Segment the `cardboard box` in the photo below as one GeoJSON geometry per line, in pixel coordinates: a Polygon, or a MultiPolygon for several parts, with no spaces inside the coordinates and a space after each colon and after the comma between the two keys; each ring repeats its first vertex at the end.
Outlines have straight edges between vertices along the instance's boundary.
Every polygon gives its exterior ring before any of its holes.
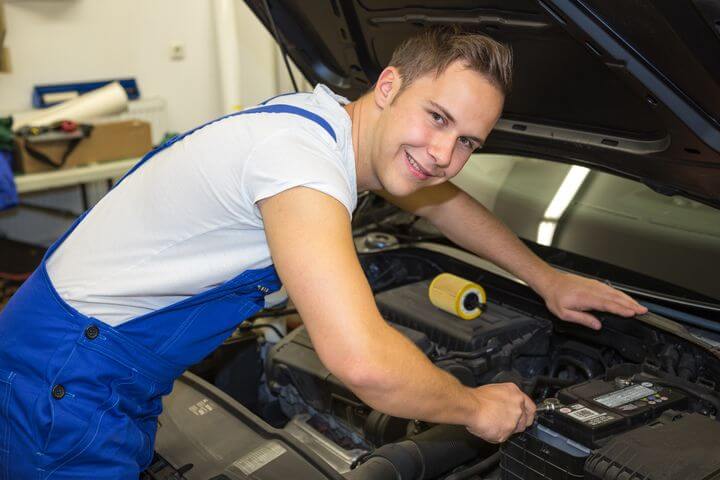
{"type": "MultiPolygon", "coordinates": [[[[80,140],[77,146],[68,157],[65,164],[60,168],[64,169],[94,163],[140,157],[152,149],[151,131],[149,122],[135,120],[122,121],[96,124],[93,128],[90,136],[80,140]]],[[[52,171],[58,168],[36,159],[27,151],[25,138],[16,137],[15,167],[18,172],[25,173],[31,173],[52,171]]],[[[59,163],[67,150],[69,143],[67,139],[48,142],[32,143],[33,149],[44,154],[55,163],[59,163]]]]}

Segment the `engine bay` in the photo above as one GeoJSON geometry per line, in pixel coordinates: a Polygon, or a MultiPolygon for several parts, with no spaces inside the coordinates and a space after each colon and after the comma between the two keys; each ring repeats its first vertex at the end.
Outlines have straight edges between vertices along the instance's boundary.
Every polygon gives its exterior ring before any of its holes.
{"type": "MultiPolygon", "coordinates": [[[[464,430],[389,416],[368,407],[326,369],[316,354],[306,329],[301,325],[276,342],[268,341],[267,329],[244,330],[244,341],[227,342],[214,356],[193,370],[248,408],[265,422],[330,466],[335,478],[389,478],[598,479],[665,478],[706,479],[720,475],[720,394],[720,352],[711,333],[700,335],[665,319],[650,314],[631,320],[599,312],[604,327],[599,332],[556,320],[530,288],[445,255],[416,248],[401,249],[361,255],[361,262],[375,294],[379,311],[390,324],[414,343],[435,365],[472,387],[493,383],[513,382],[545,409],[532,427],[499,446],[479,442],[464,430]],[[427,296],[429,281],[440,272],[451,272],[483,285],[488,293],[487,309],[475,320],[464,320],[433,307],[427,296]],[[408,463],[396,455],[408,441],[419,447],[423,469],[399,476],[408,463]],[[443,445],[456,445],[444,452],[443,445]]],[[[219,461],[214,472],[224,472],[225,478],[281,478],[261,475],[264,469],[243,477],[219,461]]],[[[158,458],[169,459],[163,437],[163,414],[156,447],[158,458]]],[[[195,465],[179,478],[200,478],[201,465],[195,465]]],[[[326,472],[318,478],[334,478],[326,472]]]]}

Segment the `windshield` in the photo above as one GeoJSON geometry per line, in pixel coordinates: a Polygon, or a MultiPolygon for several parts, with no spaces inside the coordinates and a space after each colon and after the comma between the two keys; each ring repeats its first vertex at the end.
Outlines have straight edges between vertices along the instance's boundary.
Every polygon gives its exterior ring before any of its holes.
{"type": "Polygon", "coordinates": [[[536,159],[498,155],[475,154],[453,182],[482,203],[509,226],[520,237],[539,244],[553,247],[619,266],[720,300],[720,284],[717,280],[717,270],[720,263],[720,210],[678,196],[670,197],[656,193],[641,183],[583,167],[536,159]]]}

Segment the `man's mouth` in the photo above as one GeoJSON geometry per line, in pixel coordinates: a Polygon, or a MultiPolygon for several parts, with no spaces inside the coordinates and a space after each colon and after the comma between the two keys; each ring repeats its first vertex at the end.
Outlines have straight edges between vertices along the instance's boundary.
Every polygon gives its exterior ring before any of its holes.
{"type": "Polygon", "coordinates": [[[432,175],[426,170],[405,150],[405,155],[406,161],[412,174],[421,180],[425,180],[432,175]]]}

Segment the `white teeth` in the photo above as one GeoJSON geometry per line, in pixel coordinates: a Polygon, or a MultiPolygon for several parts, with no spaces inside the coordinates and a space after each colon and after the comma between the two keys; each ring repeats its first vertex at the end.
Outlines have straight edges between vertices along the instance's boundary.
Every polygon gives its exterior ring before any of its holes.
{"type": "Polygon", "coordinates": [[[427,175],[417,162],[411,157],[409,153],[406,152],[406,155],[410,163],[416,170],[424,175],[427,175]]]}

